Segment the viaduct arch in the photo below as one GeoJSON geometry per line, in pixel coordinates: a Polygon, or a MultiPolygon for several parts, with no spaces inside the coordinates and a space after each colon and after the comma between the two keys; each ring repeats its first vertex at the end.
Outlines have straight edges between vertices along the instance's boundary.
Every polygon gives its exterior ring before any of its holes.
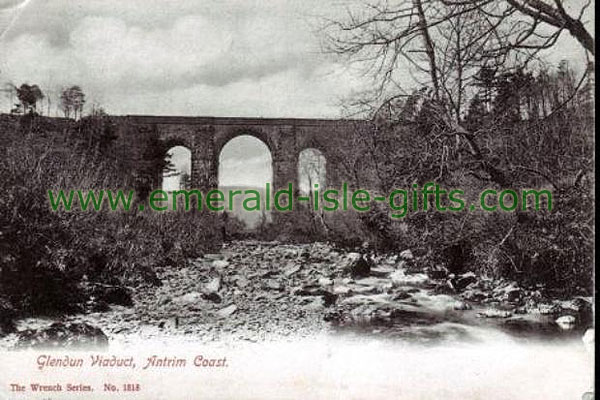
{"type": "MultiPolygon", "coordinates": [[[[271,153],[273,174],[273,188],[287,187],[290,182],[298,189],[298,165],[300,153],[305,149],[312,148],[319,150],[327,161],[327,187],[340,187],[343,181],[352,182],[352,177],[347,171],[348,152],[356,151],[352,145],[357,135],[363,134],[371,128],[370,122],[361,120],[296,119],[292,118],[249,118],[203,117],[143,116],[124,116],[120,125],[121,133],[119,137],[125,141],[124,145],[132,151],[132,158],[135,158],[134,150],[146,135],[154,135],[168,147],[179,145],[187,147],[192,152],[191,179],[191,186],[204,191],[218,187],[218,178],[219,156],[222,149],[231,139],[243,135],[251,135],[265,143],[271,153]]],[[[157,177],[156,187],[160,186],[160,177],[157,177]]]]}

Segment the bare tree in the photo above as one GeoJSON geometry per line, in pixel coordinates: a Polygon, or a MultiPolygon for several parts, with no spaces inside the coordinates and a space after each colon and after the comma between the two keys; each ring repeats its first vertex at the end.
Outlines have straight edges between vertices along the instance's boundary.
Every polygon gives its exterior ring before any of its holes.
{"type": "Polygon", "coordinates": [[[580,9],[578,18],[570,17],[560,0],[554,0],[554,7],[539,0],[510,0],[502,1],[480,0],[400,0],[396,2],[380,1],[349,13],[347,18],[329,23],[325,30],[329,49],[352,60],[366,65],[368,74],[373,75],[378,87],[362,105],[372,104],[373,99],[392,100],[411,95],[403,79],[408,69],[418,86],[431,88],[432,96],[435,100],[444,102],[452,109],[455,121],[459,120],[473,94],[468,95],[465,90],[483,69],[492,71],[525,65],[537,56],[539,51],[553,46],[564,31],[568,31],[593,55],[593,40],[585,28],[581,19],[588,4],[580,9]]]}
{"type": "Polygon", "coordinates": [[[318,184],[321,188],[325,186],[326,170],[326,160],[320,151],[310,148],[301,152],[299,159],[299,183],[301,191],[312,196],[314,184],[318,184]]]}
{"type": "Polygon", "coordinates": [[[551,26],[556,29],[554,33],[549,36],[550,40],[547,45],[555,42],[562,31],[566,30],[588,51],[593,55],[595,54],[595,40],[586,28],[582,20],[585,10],[592,4],[590,0],[579,10],[577,17],[570,16],[565,7],[565,2],[562,0],[555,0],[552,2],[546,2],[542,0],[505,0],[509,5],[523,15],[530,17],[529,26],[526,36],[533,37],[538,27],[544,23],[551,26]]]}

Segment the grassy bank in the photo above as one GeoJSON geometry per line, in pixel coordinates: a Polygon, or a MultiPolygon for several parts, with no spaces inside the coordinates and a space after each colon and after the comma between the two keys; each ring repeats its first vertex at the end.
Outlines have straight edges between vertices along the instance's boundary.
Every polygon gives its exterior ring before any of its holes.
{"type": "Polygon", "coordinates": [[[50,189],[69,188],[93,189],[126,187],[135,183],[126,180],[114,155],[115,134],[109,117],[88,118],[78,122],[29,116],[18,118],[3,116],[0,131],[3,143],[0,156],[0,301],[0,319],[4,321],[4,330],[8,329],[9,319],[18,315],[57,314],[84,310],[89,308],[102,309],[109,303],[129,303],[131,290],[140,285],[160,283],[156,277],[156,269],[181,266],[190,257],[198,256],[219,242],[218,221],[210,215],[174,213],[130,212],[53,212],[49,206],[46,191],[50,189]]]}

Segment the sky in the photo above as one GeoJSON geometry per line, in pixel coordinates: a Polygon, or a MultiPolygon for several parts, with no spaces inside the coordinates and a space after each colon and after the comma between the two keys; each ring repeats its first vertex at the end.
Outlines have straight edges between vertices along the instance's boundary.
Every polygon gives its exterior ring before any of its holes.
{"type": "MultiPolygon", "coordinates": [[[[322,51],[320,29],[328,18],[335,18],[362,4],[361,0],[0,0],[0,89],[6,84],[37,83],[52,101],[49,113],[54,116],[61,88],[78,84],[86,94],[86,108],[99,107],[114,115],[140,114],[209,116],[338,118],[342,115],[341,102],[355,93],[370,87],[373,83],[362,75],[362,70],[322,51]]],[[[548,57],[552,63],[567,58],[584,61],[582,48],[568,35],[564,35],[548,57]]],[[[249,149],[241,154],[247,159],[244,171],[260,170],[268,158],[260,146],[254,147],[248,142],[240,141],[237,146],[249,149]]],[[[0,112],[7,112],[12,104],[6,92],[0,92],[0,112]]],[[[236,172],[236,151],[235,147],[231,157],[224,160],[236,172]]],[[[248,185],[258,184],[252,177],[237,173],[248,185]]],[[[568,0],[567,4],[577,6],[585,0],[568,0]]],[[[593,6],[586,19],[593,18],[593,6]]]]}
{"type": "MultiPolygon", "coordinates": [[[[265,182],[272,182],[272,159],[267,146],[257,138],[247,135],[240,135],[228,142],[223,148],[220,154],[218,175],[219,179],[219,186],[241,187],[239,186],[264,187],[265,182]]],[[[191,174],[191,152],[183,146],[175,146],[169,150],[170,160],[176,172],[191,174]]],[[[163,190],[171,191],[180,189],[180,175],[163,177],[163,190]]]]}
{"type": "Polygon", "coordinates": [[[328,11],[320,7],[318,17],[314,11],[321,1],[193,0],[172,1],[144,0],[0,0],[0,23],[6,26],[0,42],[0,83],[38,83],[45,92],[56,95],[63,86],[79,84],[87,95],[87,108],[95,103],[113,114],[195,115],[266,117],[338,117],[340,99],[347,96],[361,85],[358,75],[321,51],[320,41],[316,31],[328,11]]]}
{"type": "MultiPolygon", "coordinates": [[[[265,117],[339,117],[343,99],[371,84],[358,70],[321,51],[321,38],[318,31],[327,18],[335,18],[362,4],[363,0],[103,0],[0,0],[0,84],[38,83],[50,97],[57,98],[61,88],[76,84],[82,87],[87,96],[87,107],[100,106],[112,114],[195,115],[265,117]]],[[[567,34],[549,58],[582,58],[582,50],[567,34]]],[[[8,110],[8,98],[0,92],[0,111],[8,110]]],[[[583,0],[568,0],[566,4],[579,5],[583,0]]]]}

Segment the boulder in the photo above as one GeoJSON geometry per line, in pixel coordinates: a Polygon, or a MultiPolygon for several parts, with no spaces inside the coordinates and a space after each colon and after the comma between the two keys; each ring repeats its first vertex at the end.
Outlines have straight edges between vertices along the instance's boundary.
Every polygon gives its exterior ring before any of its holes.
{"type": "Polygon", "coordinates": [[[302,288],[295,291],[293,294],[297,296],[322,296],[323,300],[325,306],[328,307],[332,305],[336,302],[338,295],[324,289],[320,286],[316,285],[307,285],[302,288]]]}
{"type": "Polygon", "coordinates": [[[389,275],[395,286],[410,285],[421,285],[429,282],[429,277],[425,274],[421,273],[413,274],[407,274],[402,270],[398,270],[389,275]]]}
{"type": "Polygon", "coordinates": [[[332,279],[323,277],[321,278],[319,278],[318,283],[320,286],[331,286],[335,283],[334,282],[332,279]]]}
{"type": "Polygon", "coordinates": [[[356,253],[348,253],[353,256],[349,257],[347,263],[345,267],[345,272],[349,274],[351,277],[356,278],[365,277],[369,276],[372,266],[372,262],[365,253],[356,257],[356,253]]]}
{"type": "Polygon", "coordinates": [[[212,262],[212,266],[216,269],[222,269],[228,266],[229,264],[229,262],[224,260],[215,260],[212,262]]]}
{"type": "Polygon", "coordinates": [[[448,271],[445,267],[441,266],[438,266],[440,267],[433,268],[427,271],[429,276],[433,279],[444,279],[448,276],[449,272],[448,271]]]}
{"type": "Polygon", "coordinates": [[[454,304],[453,309],[456,310],[462,311],[465,310],[469,310],[472,308],[469,303],[467,303],[463,301],[456,301],[454,304]]]}
{"type": "Polygon", "coordinates": [[[283,286],[278,280],[274,279],[267,279],[263,284],[263,288],[268,290],[272,290],[279,291],[283,290],[283,286]]]}
{"type": "Polygon", "coordinates": [[[565,330],[569,330],[574,328],[576,324],[576,320],[575,316],[569,315],[565,315],[556,319],[555,322],[559,327],[565,330]]]}
{"type": "Polygon", "coordinates": [[[522,289],[518,287],[516,283],[512,282],[511,283],[493,290],[494,297],[501,301],[515,302],[521,298],[523,293],[522,289]]]}
{"type": "Polygon", "coordinates": [[[462,291],[466,288],[473,283],[477,282],[477,276],[472,272],[468,272],[459,276],[449,280],[453,288],[458,292],[462,291]]]}
{"type": "Polygon", "coordinates": [[[406,291],[402,290],[399,291],[393,294],[392,300],[397,301],[405,300],[411,297],[412,297],[411,294],[406,291]]]}
{"type": "Polygon", "coordinates": [[[414,256],[411,250],[409,249],[402,251],[399,255],[399,257],[405,260],[414,260],[414,256]]]}
{"type": "Polygon", "coordinates": [[[545,315],[550,315],[557,314],[561,312],[561,308],[559,305],[553,304],[546,304],[542,303],[532,307],[527,307],[529,308],[527,310],[531,313],[545,315]]]}
{"type": "MultiPolygon", "coordinates": [[[[208,293],[203,293],[202,296],[203,299],[210,301],[214,303],[221,303],[222,301],[222,297],[216,292],[212,292],[208,293]]],[[[193,303],[189,303],[187,304],[191,304],[193,303]]]]}
{"type": "Polygon", "coordinates": [[[237,306],[233,304],[221,309],[216,313],[218,317],[222,318],[226,318],[230,316],[237,310],[237,306]]]}
{"type": "Polygon", "coordinates": [[[173,299],[173,303],[183,306],[195,304],[200,301],[203,297],[202,293],[196,292],[191,292],[184,295],[177,297],[173,299]]]}
{"type": "Polygon", "coordinates": [[[32,329],[19,332],[18,337],[17,347],[24,348],[46,348],[61,347],[76,348],[99,347],[106,347],[108,344],[108,338],[101,329],[92,326],[86,323],[72,323],[68,324],[60,322],[56,322],[47,327],[39,329],[32,329]]]}
{"type": "Polygon", "coordinates": [[[461,296],[466,300],[478,302],[483,300],[487,298],[487,295],[482,291],[478,289],[468,289],[461,293],[461,296]]]}
{"type": "Polygon", "coordinates": [[[286,277],[290,277],[296,273],[301,269],[301,264],[294,263],[290,263],[284,270],[283,273],[286,277]]]}
{"type": "Polygon", "coordinates": [[[243,289],[247,287],[250,283],[250,282],[246,277],[242,276],[236,276],[235,279],[236,286],[241,289],[243,289]]]}
{"type": "Polygon", "coordinates": [[[204,293],[214,293],[218,292],[221,288],[221,278],[219,277],[213,277],[204,287],[204,293]]]}
{"type": "Polygon", "coordinates": [[[395,271],[395,268],[394,268],[389,265],[377,265],[379,266],[375,266],[371,267],[370,274],[372,276],[381,278],[385,278],[389,277],[390,274],[395,271]]]}
{"type": "Polygon", "coordinates": [[[593,301],[591,297],[576,297],[571,300],[556,302],[561,308],[563,312],[568,313],[566,314],[576,315],[577,319],[580,323],[584,325],[588,325],[592,323],[594,318],[593,305],[593,301]]]}

